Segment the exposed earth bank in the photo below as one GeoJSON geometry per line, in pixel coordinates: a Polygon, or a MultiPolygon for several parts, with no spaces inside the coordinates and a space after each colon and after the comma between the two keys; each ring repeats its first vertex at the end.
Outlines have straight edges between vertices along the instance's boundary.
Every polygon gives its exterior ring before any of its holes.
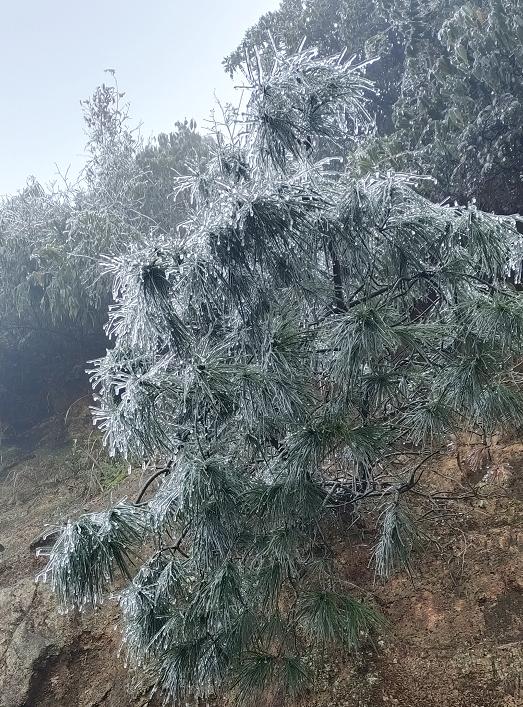
{"type": "MultiPolygon", "coordinates": [[[[353,658],[332,657],[311,692],[299,704],[312,707],[516,707],[523,705],[523,524],[523,445],[514,440],[497,445],[489,467],[472,473],[452,455],[431,470],[455,487],[481,488],[480,498],[472,495],[448,506],[445,518],[428,526],[433,542],[428,543],[415,560],[415,577],[402,572],[383,585],[375,585],[368,564],[370,538],[363,533],[336,543],[339,562],[359,593],[370,593],[392,626],[377,644],[353,658]],[[491,483],[480,484],[486,472],[491,483]]],[[[78,512],[101,508],[113,500],[132,496],[141,479],[105,477],[105,491],[92,492],[98,482],[92,479],[103,470],[91,453],[82,456],[74,440],[83,434],[89,422],[87,409],[81,409],[63,426],[63,419],[36,431],[30,448],[11,447],[3,451],[0,466],[0,707],[143,707],[155,704],[125,668],[117,622],[117,606],[111,601],[91,614],[59,614],[46,585],[33,581],[45,562],[35,554],[38,538],[48,524],[57,524],[78,512]]]]}

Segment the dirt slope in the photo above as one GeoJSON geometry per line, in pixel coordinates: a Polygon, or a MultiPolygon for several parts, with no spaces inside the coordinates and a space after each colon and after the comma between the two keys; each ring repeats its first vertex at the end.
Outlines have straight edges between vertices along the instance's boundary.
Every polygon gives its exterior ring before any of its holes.
{"type": "MultiPolygon", "coordinates": [[[[502,485],[491,485],[487,499],[464,499],[450,508],[451,517],[430,526],[433,540],[416,561],[417,575],[400,574],[382,586],[375,586],[368,564],[369,539],[364,535],[337,542],[336,551],[348,578],[360,588],[356,591],[372,592],[377,603],[391,621],[391,628],[375,648],[350,659],[340,656],[329,661],[311,693],[301,700],[302,707],[382,707],[390,704],[405,707],[517,707],[523,705],[522,611],[523,607],[523,444],[513,443],[499,447],[496,469],[502,469],[502,485]]],[[[0,465],[0,609],[0,707],[139,707],[152,704],[142,689],[133,687],[118,651],[117,608],[111,603],[90,615],[59,615],[45,585],[35,585],[34,576],[42,567],[42,560],[34,556],[34,541],[46,524],[58,523],[75,512],[103,507],[111,494],[93,496],[72,452],[72,440],[79,432],[73,428],[65,434],[45,436],[30,450],[10,450],[0,465]]],[[[464,472],[452,458],[433,470],[451,484],[461,479],[464,472]]],[[[139,479],[126,480],[113,494],[115,499],[132,495],[139,479]]]]}

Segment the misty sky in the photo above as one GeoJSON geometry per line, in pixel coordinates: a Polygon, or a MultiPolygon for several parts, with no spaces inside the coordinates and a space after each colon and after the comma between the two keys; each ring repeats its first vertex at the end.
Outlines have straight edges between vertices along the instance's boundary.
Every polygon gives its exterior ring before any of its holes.
{"type": "Polygon", "coordinates": [[[120,89],[125,91],[134,121],[143,123],[142,132],[145,136],[170,129],[177,119],[194,117],[201,126],[213,103],[213,92],[230,100],[232,84],[221,66],[221,60],[239,44],[245,30],[262,14],[279,6],[279,0],[86,0],[0,0],[0,194],[14,192],[23,186],[29,174],[47,183],[56,173],[55,162],[63,172],[71,163],[73,172],[81,163],[85,139],[79,101],[89,96],[96,86],[112,79],[103,69],[115,68],[120,89]]]}

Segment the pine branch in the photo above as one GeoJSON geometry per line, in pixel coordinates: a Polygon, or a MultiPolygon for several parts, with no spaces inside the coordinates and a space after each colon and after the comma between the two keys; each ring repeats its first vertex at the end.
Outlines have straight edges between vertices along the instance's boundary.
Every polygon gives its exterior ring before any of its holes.
{"type": "Polygon", "coordinates": [[[156,472],[152,474],[142,487],[139,492],[135,501],[135,505],[139,505],[148,489],[154,481],[158,478],[163,475],[169,474],[171,470],[172,466],[172,460],[170,460],[167,466],[157,470],[156,472]]]}

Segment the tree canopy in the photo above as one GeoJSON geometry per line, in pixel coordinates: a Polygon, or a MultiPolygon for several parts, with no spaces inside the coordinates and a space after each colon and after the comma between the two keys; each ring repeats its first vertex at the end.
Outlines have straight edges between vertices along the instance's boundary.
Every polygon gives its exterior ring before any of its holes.
{"type": "Polygon", "coordinates": [[[0,206],[0,388],[0,420],[15,427],[25,428],[49,413],[48,400],[54,388],[72,375],[75,365],[83,372],[86,360],[100,354],[105,348],[103,325],[111,295],[111,281],[101,272],[100,258],[120,252],[132,243],[138,243],[153,229],[161,233],[174,231],[185,213],[183,198],[172,199],[173,178],[187,161],[205,153],[205,141],[195,130],[194,123],[176,123],[174,132],[145,143],[129,124],[128,108],[116,86],[102,85],[83,105],[87,136],[87,162],[75,183],[65,179],[45,188],[33,179],[16,195],[4,199],[0,206]]]}
{"type": "Polygon", "coordinates": [[[509,280],[522,255],[522,242],[513,219],[482,212],[473,204],[440,206],[418,193],[418,178],[392,171],[359,177],[340,167],[339,151],[349,137],[357,147],[371,120],[372,85],[363,66],[341,54],[321,58],[308,48],[292,55],[272,49],[274,57],[247,57],[241,67],[247,99],[238,111],[226,110],[207,154],[177,180],[176,194],[186,194],[193,207],[178,231],[154,228],[105,263],[115,292],[107,329],[114,346],[93,365],[91,375],[96,397],[95,416],[111,452],[138,461],[158,459],[162,482],[157,490],[148,485],[135,501],[123,501],[104,512],[83,515],[64,526],[43,573],[66,608],[98,604],[120,574],[128,581],[120,593],[124,639],[131,664],[148,673],[169,700],[207,697],[229,689],[239,702],[258,704],[262,694],[294,696],[312,681],[317,653],[336,646],[352,649],[382,629],[383,620],[375,607],[352,590],[333,549],[331,533],[360,519],[377,530],[372,560],[379,578],[406,564],[418,536],[413,492],[421,498],[428,462],[445,449],[449,434],[465,430],[486,435],[521,423],[523,398],[516,366],[523,346],[523,307],[509,280]]]}
{"type": "Polygon", "coordinates": [[[520,120],[523,89],[523,22],[519,0],[469,0],[433,0],[423,3],[416,0],[369,0],[363,3],[350,0],[283,0],[278,10],[264,15],[246,35],[240,47],[226,59],[225,66],[232,73],[246,55],[271,53],[270,38],[287,50],[294,51],[303,39],[323,55],[346,50],[349,55],[377,59],[367,73],[375,81],[377,91],[371,102],[371,111],[376,117],[378,136],[372,145],[366,144],[360,154],[363,171],[389,167],[433,176],[438,183],[426,192],[438,199],[449,198],[465,201],[475,197],[483,209],[518,214],[523,210],[523,156],[520,120]]]}

